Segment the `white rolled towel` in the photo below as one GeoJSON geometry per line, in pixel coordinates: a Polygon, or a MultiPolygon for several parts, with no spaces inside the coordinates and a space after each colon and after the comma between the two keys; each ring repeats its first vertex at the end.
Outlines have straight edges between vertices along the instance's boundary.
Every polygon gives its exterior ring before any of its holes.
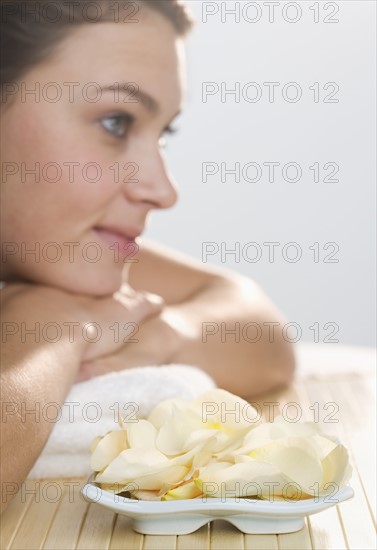
{"type": "Polygon", "coordinates": [[[90,476],[90,444],[96,436],[103,435],[110,430],[119,429],[118,411],[122,418],[145,417],[158,402],[175,396],[184,399],[192,399],[204,392],[215,387],[214,381],[199,368],[186,365],[157,366],[139,367],[105,374],[73,385],[62,407],[53,406],[44,408],[44,418],[57,419],[45,447],[28,475],[28,479],[59,478],[90,476]]]}

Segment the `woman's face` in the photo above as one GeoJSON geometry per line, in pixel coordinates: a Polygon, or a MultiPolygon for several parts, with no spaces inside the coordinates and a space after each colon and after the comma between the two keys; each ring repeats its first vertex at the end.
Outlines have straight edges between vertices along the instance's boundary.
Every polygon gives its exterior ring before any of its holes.
{"type": "Polygon", "coordinates": [[[134,241],[144,229],[149,212],[155,208],[169,208],[176,202],[177,194],[171,179],[166,170],[162,154],[162,137],[181,108],[183,80],[183,44],[168,20],[150,10],[145,10],[137,23],[117,23],[85,24],[75,29],[60,45],[53,55],[24,75],[14,102],[4,113],[2,126],[3,138],[2,154],[3,170],[2,193],[3,210],[2,223],[3,278],[8,279],[27,279],[38,283],[61,287],[69,291],[101,296],[112,293],[121,286],[123,269],[134,259],[137,248],[134,241]]]}

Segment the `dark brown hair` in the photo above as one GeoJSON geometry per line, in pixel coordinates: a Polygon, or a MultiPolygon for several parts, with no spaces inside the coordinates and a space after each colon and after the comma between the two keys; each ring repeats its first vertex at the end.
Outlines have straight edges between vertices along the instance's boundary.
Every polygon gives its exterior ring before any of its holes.
{"type": "Polygon", "coordinates": [[[138,22],[138,15],[143,8],[151,9],[160,13],[170,21],[179,35],[185,35],[192,25],[192,20],[184,3],[180,0],[145,0],[127,1],[99,0],[95,1],[81,0],[41,0],[37,1],[23,0],[1,0],[1,17],[0,21],[1,49],[0,86],[19,81],[24,73],[50,54],[61,40],[66,37],[74,26],[85,24],[94,24],[102,22],[112,22],[133,24],[138,22]]]}

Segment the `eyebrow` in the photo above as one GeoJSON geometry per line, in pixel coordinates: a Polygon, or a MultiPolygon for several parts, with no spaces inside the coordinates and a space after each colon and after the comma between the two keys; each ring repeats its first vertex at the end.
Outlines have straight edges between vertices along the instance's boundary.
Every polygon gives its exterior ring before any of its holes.
{"type": "Polygon", "coordinates": [[[130,98],[133,98],[128,102],[133,103],[140,102],[149,112],[155,113],[159,111],[159,106],[156,100],[151,96],[140,88],[136,83],[132,82],[120,82],[105,86],[100,86],[99,89],[104,92],[112,92],[118,94],[122,94],[129,95],[130,98]]]}

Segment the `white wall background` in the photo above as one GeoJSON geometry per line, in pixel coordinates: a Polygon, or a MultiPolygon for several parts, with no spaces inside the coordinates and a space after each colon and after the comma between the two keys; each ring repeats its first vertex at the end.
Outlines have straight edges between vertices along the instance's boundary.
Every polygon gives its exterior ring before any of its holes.
{"type": "MultiPolygon", "coordinates": [[[[188,41],[189,79],[188,103],[185,112],[178,122],[179,132],[168,144],[166,155],[180,190],[180,201],[174,209],[154,214],[147,236],[201,259],[203,242],[216,242],[220,248],[218,253],[208,257],[208,262],[236,270],[257,280],[291,321],[299,324],[302,330],[301,341],[323,341],[332,334],[336,324],[340,329],[331,338],[342,344],[373,345],[375,341],[375,116],[375,40],[376,3],[372,1],[302,2],[279,2],[275,9],[274,20],[270,23],[267,2],[239,2],[240,8],[250,5],[245,17],[257,18],[256,3],[260,7],[259,22],[249,23],[241,15],[239,23],[223,10],[237,7],[235,2],[188,2],[197,19],[196,29],[188,41]],[[263,170],[259,182],[248,182],[241,176],[239,184],[231,174],[222,183],[221,172],[202,181],[202,165],[206,162],[225,163],[231,168],[236,163],[256,162],[263,170]],[[228,89],[254,81],[262,87],[262,98],[254,103],[228,95],[222,103],[220,93],[202,100],[202,82],[224,82],[228,89]],[[302,98],[294,104],[283,99],[282,88],[287,82],[296,82],[302,90],[302,98]],[[296,183],[283,180],[282,167],[289,162],[296,162],[302,170],[302,178],[296,183]],[[263,253],[259,261],[251,262],[242,257],[242,248],[250,242],[258,243],[263,253]],[[284,259],[283,246],[290,242],[296,242],[303,255],[295,264],[284,259]],[[324,177],[332,172],[322,168],[328,161],[339,165],[338,182],[323,182],[324,177]],[[338,83],[337,104],[322,101],[334,88],[322,89],[327,82],[338,83]],[[221,242],[230,249],[240,242],[241,258],[229,255],[221,260],[221,242]],[[263,162],[279,162],[274,181],[268,182],[268,171],[263,162]],[[340,249],[333,257],[338,263],[328,263],[323,260],[334,248],[323,249],[331,241],[340,249]],[[275,100],[270,104],[266,82],[280,82],[275,91],[275,100]],[[275,249],[274,261],[269,261],[268,247],[263,242],[281,242],[275,249]],[[308,168],[317,162],[321,166],[319,183],[314,182],[314,172],[308,168]],[[314,92],[308,88],[319,82],[319,102],[314,102],[314,92]],[[319,245],[319,261],[314,262],[314,250],[309,249],[316,241],[319,245]],[[292,3],[302,9],[297,23],[288,22],[298,13],[292,3]],[[217,12],[203,21],[203,9],[217,12]],[[318,322],[319,334],[309,327],[318,322]],[[324,23],[325,16],[340,22],[324,23]],[[319,23],[313,22],[318,13],[319,23]]],[[[255,255],[256,249],[249,248],[249,259],[255,255]]],[[[295,249],[284,251],[294,257],[295,249]]],[[[249,179],[257,174],[250,169],[249,179]]],[[[254,95],[250,87],[249,98],[254,95]]]]}

